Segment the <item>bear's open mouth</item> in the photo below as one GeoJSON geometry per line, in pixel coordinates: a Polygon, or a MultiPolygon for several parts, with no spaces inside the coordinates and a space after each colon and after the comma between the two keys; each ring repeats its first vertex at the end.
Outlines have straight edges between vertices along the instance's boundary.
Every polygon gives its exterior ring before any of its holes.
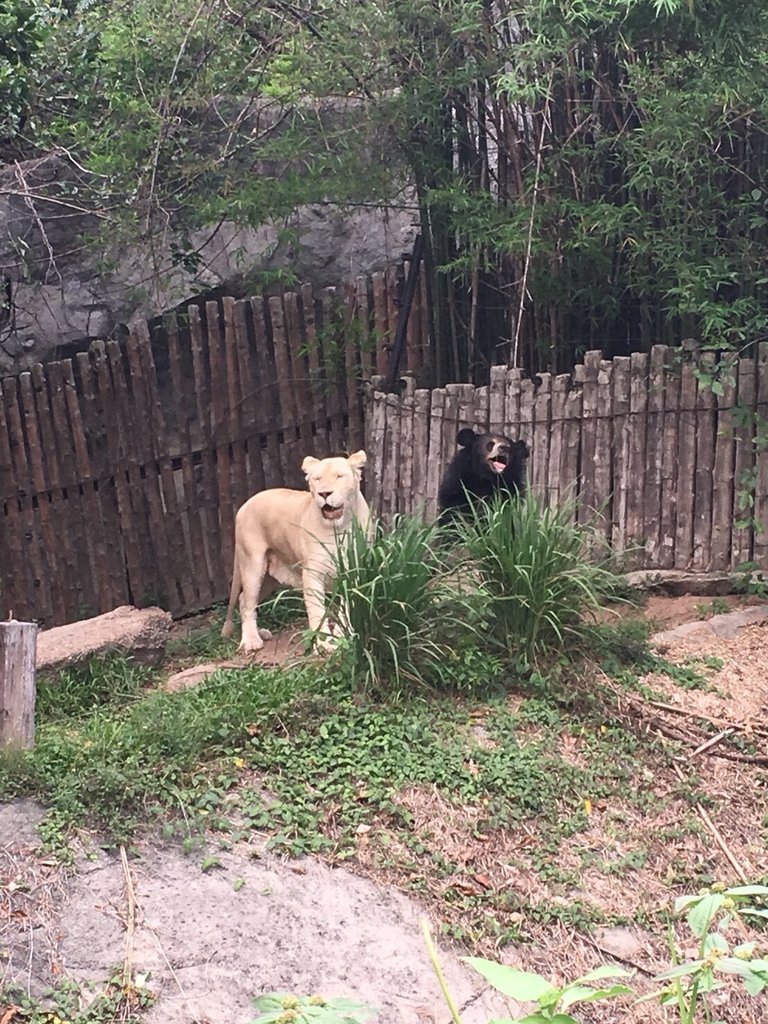
{"type": "Polygon", "coordinates": [[[326,503],[321,508],[321,513],[324,519],[333,521],[342,518],[344,511],[344,506],[336,507],[326,503]]]}
{"type": "Polygon", "coordinates": [[[497,473],[502,473],[507,467],[507,457],[501,454],[490,460],[490,464],[493,470],[497,473]]]}

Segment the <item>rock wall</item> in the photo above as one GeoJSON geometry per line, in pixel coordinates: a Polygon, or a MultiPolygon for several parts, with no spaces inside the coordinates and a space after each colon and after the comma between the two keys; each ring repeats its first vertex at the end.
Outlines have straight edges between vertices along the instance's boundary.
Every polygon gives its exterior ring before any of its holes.
{"type": "MultiPolygon", "coordinates": [[[[79,196],[90,193],[92,183],[82,169],[63,153],[53,153],[35,160],[0,169],[0,374],[19,373],[34,363],[86,348],[92,340],[119,336],[137,319],[153,317],[211,290],[242,296],[254,291],[253,279],[266,271],[289,269],[298,280],[323,287],[384,267],[412,248],[417,214],[412,195],[398,208],[359,208],[350,214],[331,205],[299,207],[288,223],[269,223],[255,230],[229,222],[192,232],[187,238],[200,257],[197,266],[186,270],[174,257],[182,238],[171,229],[130,249],[115,252],[93,242],[105,225],[104,216],[85,207],[79,196]],[[291,242],[284,240],[289,226],[291,242]]],[[[281,173],[265,160],[262,173],[281,173]]]]}

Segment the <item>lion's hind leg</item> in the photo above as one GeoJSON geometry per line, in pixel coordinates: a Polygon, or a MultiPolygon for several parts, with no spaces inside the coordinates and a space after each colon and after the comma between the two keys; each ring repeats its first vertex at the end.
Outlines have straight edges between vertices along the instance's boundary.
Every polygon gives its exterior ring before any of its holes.
{"type": "Polygon", "coordinates": [[[247,554],[241,553],[239,561],[241,589],[240,595],[241,635],[240,650],[246,654],[252,654],[262,649],[265,639],[270,639],[269,631],[260,631],[257,622],[257,609],[259,602],[264,595],[267,569],[267,550],[255,550],[247,554]],[[264,633],[269,634],[265,638],[264,633]]]}

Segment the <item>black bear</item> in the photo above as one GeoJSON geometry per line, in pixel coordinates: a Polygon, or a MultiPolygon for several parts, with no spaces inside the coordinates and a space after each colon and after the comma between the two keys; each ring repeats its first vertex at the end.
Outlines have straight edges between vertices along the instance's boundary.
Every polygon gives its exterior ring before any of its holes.
{"type": "Polygon", "coordinates": [[[524,494],[526,485],[526,467],[529,451],[527,444],[521,440],[514,441],[500,434],[478,434],[469,427],[458,432],[457,443],[460,448],[446,468],[438,493],[439,518],[441,523],[449,523],[455,516],[466,512],[469,506],[467,494],[478,500],[486,500],[499,491],[506,491],[512,496],[524,494]]]}

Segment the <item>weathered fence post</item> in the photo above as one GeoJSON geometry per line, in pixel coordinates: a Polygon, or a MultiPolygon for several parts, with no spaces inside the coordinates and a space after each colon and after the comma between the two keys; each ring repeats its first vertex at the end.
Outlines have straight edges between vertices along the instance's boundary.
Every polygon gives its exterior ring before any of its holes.
{"type": "Polygon", "coordinates": [[[0,622],[0,748],[30,749],[34,746],[36,682],[35,672],[37,636],[37,623],[11,621],[0,622]]]}

